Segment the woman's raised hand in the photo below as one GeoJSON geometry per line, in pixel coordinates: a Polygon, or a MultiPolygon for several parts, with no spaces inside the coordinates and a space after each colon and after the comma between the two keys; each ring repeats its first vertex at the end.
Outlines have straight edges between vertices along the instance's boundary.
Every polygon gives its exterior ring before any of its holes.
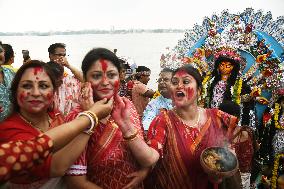
{"type": "Polygon", "coordinates": [[[124,136],[126,136],[130,133],[133,134],[133,132],[135,129],[135,128],[130,119],[131,105],[129,101],[124,97],[120,97],[118,94],[115,98],[116,98],[116,103],[113,110],[112,115],[112,116],[116,123],[119,127],[124,136]]]}
{"type": "Polygon", "coordinates": [[[87,110],[91,108],[94,104],[93,95],[93,91],[91,87],[91,84],[88,82],[84,82],[86,83],[82,83],[81,88],[81,95],[79,99],[79,102],[80,106],[83,110],[87,110]]]}

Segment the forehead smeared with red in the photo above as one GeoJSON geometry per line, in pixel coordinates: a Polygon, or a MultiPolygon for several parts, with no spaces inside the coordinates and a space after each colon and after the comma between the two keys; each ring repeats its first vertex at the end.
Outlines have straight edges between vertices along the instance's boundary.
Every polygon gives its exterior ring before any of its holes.
{"type": "Polygon", "coordinates": [[[183,77],[189,75],[186,71],[187,70],[185,70],[183,69],[179,70],[173,75],[179,77],[183,77]]]}
{"type": "Polygon", "coordinates": [[[34,75],[38,75],[36,74],[43,72],[43,68],[40,66],[36,67],[34,67],[33,70],[34,75]]]}

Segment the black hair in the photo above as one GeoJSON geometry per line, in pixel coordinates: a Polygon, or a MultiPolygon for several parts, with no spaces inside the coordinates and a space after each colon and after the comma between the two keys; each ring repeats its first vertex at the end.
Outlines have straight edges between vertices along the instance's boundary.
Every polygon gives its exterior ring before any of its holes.
{"type": "Polygon", "coordinates": [[[13,56],[14,58],[14,51],[11,45],[9,44],[3,44],[2,46],[5,51],[4,56],[5,56],[5,60],[4,64],[6,64],[13,56]]]}
{"type": "Polygon", "coordinates": [[[163,72],[169,72],[173,73],[175,71],[173,69],[169,68],[165,67],[167,68],[164,68],[160,71],[163,72]]]}
{"type": "Polygon", "coordinates": [[[232,100],[231,91],[231,87],[234,86],[239,72],[240,70],[240,62],[236,60],[226,57],[221,56],[216,59],[214,69],[212,73],[212,75],[214,78],[214,79],[209,89],[210,100],[212,100],[213,96],[213,90],[216,85],[221,79],[221,75],[219,71],[219,66],[221,62],[228,62],[232,63],[234,67],[233,68],[229,78],[228,78],[223,100],[232,100]]]}
{"type": "Polygon", "coordinates": [[[51,45],[50,45],[48,49],[49,54],[54,54],[55,53],[55,49],[58,48],[64,48],[65,50],[66,46],[64,43],[55,43],[51,45]]]}
{"type": "Polygon", "coordinates": [[[136,72],[149,71],[151,71],[150,68],[149,68],[145,66],[138,66],[136,70],[136,72]]]}
{"type": "MultiPolygon", "coordinates": [[[[3,45],[1,40],[0,42],[0,46],[1,50],[3,49],[4,51],[3,45]]],[[[2,51],[0,51],[1,54],[2,51]]]]}
{"type": "Polygon", "coordinates": [[[82,62],[82,66],[81,67],[83,74],[83,75],[86,80],[86,74],[87,72],[90,68],[96,61],[100,59],[104,59],[109,61],[113,63],[113,64],[118,70],[119,73],[121,69],[119,60],[117,56],[111,51],[105,48],[94,48],[87,53],[82,62]]]}
{"type": "Polygon", "coordinates": [[[201,75],[200,74],[198,70],[191,65],[187,64],[187,65],[182,66],[173,71],[172,75],[174,75],[179,71],[184,71],[193,77],[195,78],[193,79],[195,79],[197,83],[198,89],[202,89],[202,80],[203,80],[201,75]]]}
{"type": "Polygon", "coordinates": [[[22,65],[16,73],[13,79],[11,86],[11,101],[13,105],[14,111],[18,112],[19,110],[19,106],[17,100],[17,91],[19,84],[20,81],[24,73],[27,69],[32,68],[41,67],[46,72],[50,79],[54,88],[54,92],[57,88],[56,81],[54,74],[50,68],[47,64],[41,61],[37,60],[32,60],[28,62],[30,63],[24,64],[22,65]]]}
{"type": "Polygon", "coordinates": [[[57,80],[61,79],[64,73],[64,67],[57,63],[52,61],[48,62],[47,63],[47,64],[53,72],[57,80]]]}
{"type": "Polygon", "coordinates": [[[140,72],[147,71],[151,71],[150,68],[149,68],[145,66],[138,66],[136,69],[136,79],[139,80],[140,80],[141,76],[139,73],[140,72]]]}
{"type": "Polygon", "coordinates": [[[226,100],[225,100],[220,104],[219,109],[220,110],[234,116],[238,118],[240,118],[240,106],[236,103],[232,101],[226,100]]]}

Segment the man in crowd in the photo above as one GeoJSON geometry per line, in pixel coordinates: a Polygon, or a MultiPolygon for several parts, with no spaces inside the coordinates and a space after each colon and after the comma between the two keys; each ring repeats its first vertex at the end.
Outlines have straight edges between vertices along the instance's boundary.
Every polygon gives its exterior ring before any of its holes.
{"type": "Polygon", "coordinates": [[[4,61],[3,67],[9,68],[10,69],[15,72],[17,71],[17,68],[15,68],[11,65],[14,63],[14,51],[11,45],[9,44],[3,44],[3,48],[5,52],[4,54],[5,58],[5,63],[4,61]]]}
{"type": "Polygon", "coordinates": [[[57,91],[54,98],[55,103],[55,108],[61,112],[64,115],[68,114],[72,108],[74,108],[77,104],[79,98],[79,94],[78,91],[80,91],[80,81],[83,82],[83,77],[82,72],[77,69],[72,65],[69,63],[66,57],[66,45],[62,43],[53,43],[48,49],[50,61],[50,62],[47,63],[52,69],[54,73],[57,78],[58,85],[60,85],[60,86],[57,91]],[[74,76],[68,74],[64,72],[64,67],[68,68],[73,74],[74,76]]]}
{"type": "Polygon", "coordinates": [[[150,79],[151,70],[148,68],[144,66],[138,66],[138,67],[136,70],[136,79],[134,82],[133,88],[132,91],[132,100],[135,107],[137,111],[140,116],[141,119],[143,115],[143,112],[145,109],[149,101],[153,96],[155,92],[152,90],[147,88],[147,84],[150,79]]]}
{"type": "Polygon", "coordinates": [[[172,70],[168,68],[164,68],[160,73],[159,75],[158,84],[158,91],[159,91],[161,95],[156,98],[151,100],[146,107],[146,108],[143,114],[143,118],[142,121],[145,132],[147,132],[152,121],[160,112],[161,109],[171,109],[173,108],[172,104],[172,100],[170,99],[170,95],[169,88],[171,84],[171,79],[173,70],[172,70]]]}
{"type": "Polygon", "coordinates": [[[5,62],[5,51],[2,45],[1,40],[0,43],[0,122],[2,121],[9,116],[12,111],[12,105],[10,99],[11,96],[10,87],[15,74],[12,70],[5,67],[3,65],[5,62]]]}

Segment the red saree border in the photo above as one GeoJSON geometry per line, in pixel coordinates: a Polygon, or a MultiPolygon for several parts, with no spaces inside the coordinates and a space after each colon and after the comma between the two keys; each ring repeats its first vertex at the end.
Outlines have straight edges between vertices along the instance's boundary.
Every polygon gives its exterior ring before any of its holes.
{"type": "Polygon", "coordinates": [[[167,133],[169,134],[167,140],[169,144],[172,148],[173,152],[176,155],[173,157],[169,157],[171,167],[173,170],[172,172],[177,174],[178,175],[173,175],[173,180],[169,181],[166,176],[162,176],[166,173],[160,172],[158,175],[160,182],[163,187],[164,188],[168,188],[169,182],[172,182],[171,186],[178,188],[183,188],[184,184],[189,185],[190,185],[189,181],[188,180],[184,180],[184,175],[188,175],[187,169],[180,154],[176,136],[175,135],[175,130],[170,121],[168,114],[166,110],[162,110],[165,119],[167,124],[166,123],[166,128],[168,131],[167,133]]]}
{"type": "Polygon", "coordinates": [[[112,121],[108,121],[105,126],[104,130],[101,136],[98,141],[98,145],[96,145],[101,147],[94,149],[95,150],[94,154],[96,155],[93,157],[95,161],[99,161],[100,158],[106,153],[107,153],[108,148],[112,148],[113,146],[114,145],[118,145],[116,143],[114,144],[113,141],[113,140],[118,138],[120,136],[118,130],[119,132],[119,129],[117,125],[112,121]]]}

